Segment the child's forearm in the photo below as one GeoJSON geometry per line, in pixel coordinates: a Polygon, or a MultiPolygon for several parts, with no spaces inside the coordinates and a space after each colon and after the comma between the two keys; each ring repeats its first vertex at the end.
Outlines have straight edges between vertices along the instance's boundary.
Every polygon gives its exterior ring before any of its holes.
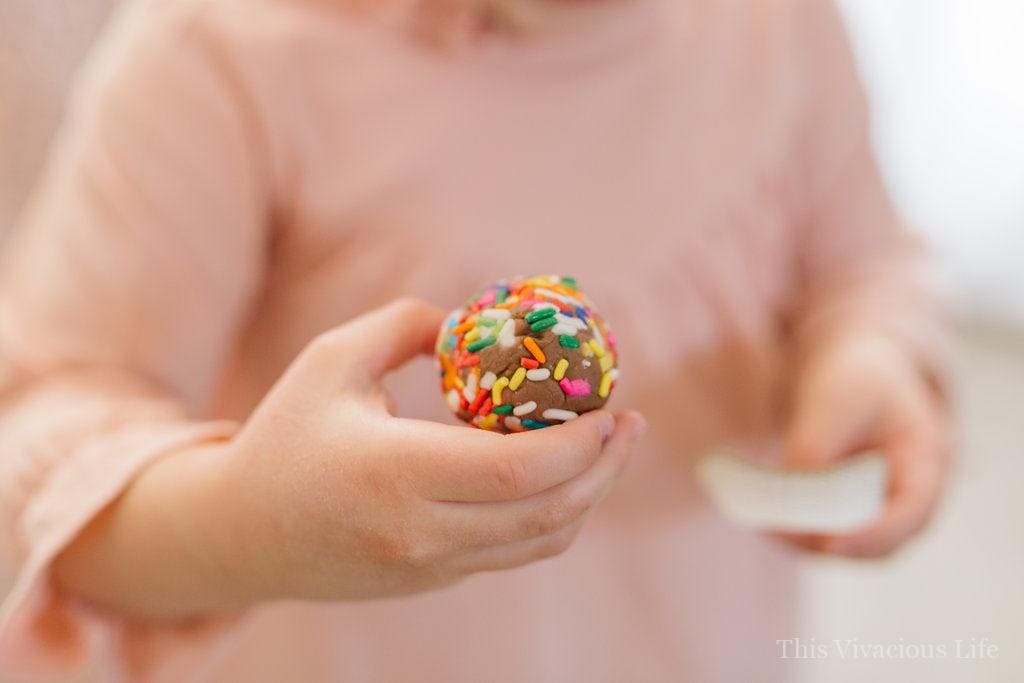
{"type": "Polygon", "coordinates": [[[227,481],[221,465],[224,443],[200,446],[164,458],[145,469],[124,494],[94,520],[53,563],[53,578],[59,588],[94,605],[131,617],[160,620],[223,613],[242,608],[260,599],[249,575],[239,569],[244,566],[245,526],[231,516],[230,498],[232,483],[227,481]]]}

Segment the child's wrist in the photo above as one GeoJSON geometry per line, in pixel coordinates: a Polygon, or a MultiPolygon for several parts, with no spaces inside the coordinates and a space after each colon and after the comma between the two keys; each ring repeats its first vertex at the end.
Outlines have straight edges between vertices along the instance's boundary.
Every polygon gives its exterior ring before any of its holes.
{"type": "Polygon", "coordinates": [[[177,527],[183,545],[189,549],[197,575],[203,584],[202,591],[209,596],[200,609],[216,612],[241,610],[272,597],[271,574],[263,549],[269,544],[265,531],[247,507],[243,489],[245,482],[237,466],[239,458],[236,441],[224,441],[204,445],[179,454],[168,465],[174,468],[165,473],[165,485],[172,485],[179,476],[191,490],[190,494],[178,497],[173,490],[167,493],[178,501],[170,507],[176,510],[181,522],[177,527]]]}

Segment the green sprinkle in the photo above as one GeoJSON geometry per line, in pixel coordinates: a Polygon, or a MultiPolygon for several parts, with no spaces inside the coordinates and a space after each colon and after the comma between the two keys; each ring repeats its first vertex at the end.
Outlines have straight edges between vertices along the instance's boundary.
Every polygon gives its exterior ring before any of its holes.
{"type": "Polygon", "coordinates": [[[496,304],[500,304],[504,303],[508,296],[508,290],[503,288],[498,291],[496,298],[496,304]]]}
{"type": "Polygon", "coordinates": [[[492,412],[498,414],[505,415],[513,413],[513,404],[503,404],[498,406],[493,407],[492,412]]]}
{"type": "Polygon", "coordinates": [[[533,311],[525,316],[525,320],[529,323],[533,323],[554,316],[557,310],[553,308],[544,308],[533,311]]]}
{"type": "Polygon", "coordinates": [[[495,343],[497,338],[493,335],[492,335],[485,338],[479,339],[473,342],[466,347],[468,352],[474,353],[495,343]]]}
{"type": "Polygon", "coordinates": [[[569,288],[573,289],[577,289],[577,283],[576,278],[568,276],[561,278],[561,284],[569,288]]]}
{"type": "Polygon", "coordinates": [[[559,342],[562,347],[569,348],[579,348],[580,344],[578,340],[572,336],[568,335],[559,335],[559,342]]]}
{"type": "Polygon", "coordinates": [[[531,323],[530,327],[531,331],[536,332],[542,331],[551,327],[557,324],[557,320],[551,315],[531,323]]]}
{"type": "Polygon", "coordinates": [[[484,317],[481,316],[477,322],[478,325],[486,327],[491,327],[495,326],[497,322],[494,318],[484,317]]]}

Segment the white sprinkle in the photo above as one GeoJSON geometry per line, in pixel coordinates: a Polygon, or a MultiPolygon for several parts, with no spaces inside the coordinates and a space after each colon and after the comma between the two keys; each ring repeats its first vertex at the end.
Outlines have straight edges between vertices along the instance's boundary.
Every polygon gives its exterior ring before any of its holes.
{"type": "Polygon", "coordinates": [[[578,417],[578,413],[572,411],[552,408],[545,410],[542,414],[543,418],[550,420],[563,421],[568,421],[578,417]]]}
{"type": "Polygon", "coordinates": [[[578,317],[568,316],[561,313],[556,313],[555,317],[558,322],[573,326],[581,330],[586,329],[586,323],[578,317]]]}
{"type": "Polygon", "coordinates": [[[466,385],[464,389],[463,394],[467,401],[472,402],[476,396],[478,385],[477,375],[474,373],[470,373],[466,381],[466,385]]]}
{"type": "Polygon", "coordinates": [[[480,315],[484,317],[496,320],[508,320],[511,316],[510,310],[504,309],[497,309],[491,308],[483,310],[480,315]]]}
{"type": "Polygon", "coordinates": [[[491,372],[487,372],[482,377],[479,384],[480,388],[485,390],[490,391],[497,379],[496,373],[491,372]]]}
{"type": "Polygon", "coordinates": [[[512,431],[522,431],[522,426],[521,421],[518,417],[510,416],[506,416],[504,419],[504,423],[506,428],[512,431]]]}
{"type": "Polygon", "coordinates": [[[566,296],[547,289],[538,287],[534,289],[535,294],[547,296],[546,297],[558,300],[577,306],[583,307],[580,301],[572,297],[566,296]]]}
{"type": "Polygon", "coordinates": [[[551,328],[552,333],[559,336],[563,335],[575,337],[579,330],[577,327],[563,323],[558,323],[551,328]]]}
{"type": "Polygon", "coordinates": [[[587,368],[591,367],[591,361],[587,359],[584,359],[580,362],[582,362],[582,367],[587,368]]]}
{"type": "Polygon", "coordinates": [[[529,414],[534,411],[537,407],[537,403],[533,401],[529,401],[529,402],[513,407],[513,415],[518,417],[529,414]]]}
{"type": "Polygon", "coordinates": [[[534,305],[530,308],[535,311],[540,310],[549,309],[553,309],[558,310],[557,306],[548,302],[540,302],[534,305]]]}
{"type": "Polygon", "coordinates": [[[459,392],[455,389],[451,389],[446,396],[448,405],[452,412],[458,412],[460,408],[460,399],[459,392]]]}
{"type": "Polygon", "coordinates": [[[510,348],[514,346],[516,342],[515,337],[515,321],[509,318],[504,324],[498,334],[498,343],[505,348],[510,348]]]}
{"type": "Polygon", "coordinates": [[[539,368],[535,369],[531,369],[527,371],[527,379],[534,381],[540,381],[547,380],[551,374],[550,370],[546,368],[539,368]]]}
{"type": "Polygon", "coordinates": [[[611,376],[612,381],[616,381],[619,377],[619,372],[618,368],[613,368],[608,371],[610,376],[611,376]]]}

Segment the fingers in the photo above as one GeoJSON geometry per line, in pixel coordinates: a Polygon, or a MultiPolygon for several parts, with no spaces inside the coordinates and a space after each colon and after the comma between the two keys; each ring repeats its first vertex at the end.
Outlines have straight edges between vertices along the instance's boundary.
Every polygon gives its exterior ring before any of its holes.
{"type": "Polygon", "coordinates": [[[511,569],[559,555],[566,551],[572,544],[581,530],[585,520],[581,518],[571,524],[548,535],[528,539],[504,545],[484,548],[459,558],[453,564],[453,570],[460,574],[511,569]]]}
{"type": "Polygon", "coordinates": [[[310,346],[311,368],[313,372],[324,373],[346,383],[349,388],[364,389],[373,386],[384,374],[410,360],[418,354],[430,352],[445,314],[442,310],[416,299],[402,298],[360,316],[341,326],[320,335],[310,346]]]}
{"type": "Polygon", "coordinates": [[[779,538],[808,550],[854,557],[881,557],[894,551],[900,544],[920,531],[928,523],[942,490],[947,466],[944,445],[934,440],[905,437],[902,443],[898,441],[885,445],[885,451],[889,457],[890,485],[886,507],[881,516],[866,529],[847,535],[797,534],[776,534],[779,538]]]}
{"type": "Polygon", "coordinates": [[[853,534],[825,539],[823,545],[825,551],[855,557],[875,557],[889,554],[904,541],[920,531],[928,522],[940,496],[945,478],[946,459],[941,446],[932,442],[890,446],[890,491],[886,508],[881,517],[866,530],[853,534]]]}
{"type": "Polygon", "coordinates": [[[420,494],[431,500],[455,502],[483,502],[510,501],[529,497],[574,478],[590,467],[601,455],[602,446],[615,428],[615,419],[606,411],[594,411],[564,424],[514,435],[505,435],[415,420],[394,420],[395,428],[402,431],[401,438],[409,440],[422,455],[408,466],[413,467],[420,494]]]}
{"type": "Polygon", "coordinates": [[[593,465],[574,478],[527,498],[506,502],[478,503],[438,503],[443,522],[447,528],[451,529],[461,545],[465,546],[467,541],[481,548],[495,545],[512,543],[550,536],[575,523],[603,499],[611,489],[628,461],[638,440],[646,430],[645,421],[636,413],[625,413],[617,418],[615,431],[604,446],[598,459],[593,465]]]}
{"type": "Polygon", "coordinates": [[[811,470],[824,468],[841,458],[860,451],[870,445],[865,442],[872,429],[873,416],[870,402],[851,402],[844,405],[837,392],[824,392],[818,391],[803,395],[798,401],[792,422],[789,427],[783,454],[782,466],[796,470],[811,470]]]}

